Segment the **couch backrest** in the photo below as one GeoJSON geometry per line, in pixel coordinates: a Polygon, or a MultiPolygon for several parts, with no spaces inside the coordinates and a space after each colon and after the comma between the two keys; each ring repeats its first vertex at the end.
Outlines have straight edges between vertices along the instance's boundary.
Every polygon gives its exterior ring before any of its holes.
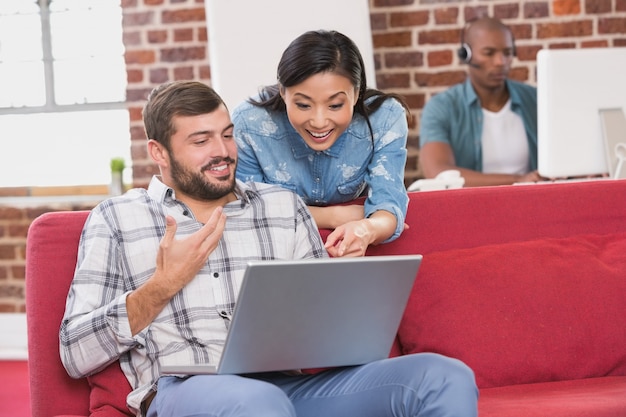
{"type": "Polygon", "coordinates": [[[74,379],[69,377],[62,365],[59,352],[59,330],[65,307],[65,302],[75,269],[78,245],[82,229],[89,211],[61,211],[45,213],[34,220],[28,230],[26,253],[26,312],[27,316],[31,410],[33,417],[69,416],[114,417],[127,417],[132,415],[126,405],[126,397],[131,390],[130,385],[121,370],[118,362],[113,362],[99,372],[86,378],[74,379]]]}
{"type": "Polygon", "coordinates": [[[59,353],[59,328],[65,308],[65,301],[75,268],[78,242],[88,211],[77,212],[52,212],[41,215],[32,222],[27,235],[26,258],[26,307],[28,339],[31,405],[33,417],[49,417],[59,415],[89,415],[89,385],[85,379],[76,380],[69,377],[61,363],[59,353]]]}
{"type": "Polygon", "coordinates": [[[617,231],[626,231],[626,179],[549,184],[467,188],[439,191],[411,192],[407,218],[407,223],[411,226],[395,242],[371,247],[367,255],[415,253],[427,254],[431,252],[452,249],[468,248],[497,243],[519,241],[549,237],[564,237],[587,233],[611,233],[617,231]]]}

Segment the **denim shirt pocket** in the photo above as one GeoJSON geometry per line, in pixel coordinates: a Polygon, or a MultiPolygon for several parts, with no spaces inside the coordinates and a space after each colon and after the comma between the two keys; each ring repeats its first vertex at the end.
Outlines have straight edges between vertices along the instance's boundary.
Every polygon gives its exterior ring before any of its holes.
{"type": "Polygon", "coordinates": [[[338,185],[337,189],[338,193],[349,198],[350,196],[349,200],[359,198],[367,188],[367,184],[361,176],[357,178],[352,180],[339,185],[338,185]]]}

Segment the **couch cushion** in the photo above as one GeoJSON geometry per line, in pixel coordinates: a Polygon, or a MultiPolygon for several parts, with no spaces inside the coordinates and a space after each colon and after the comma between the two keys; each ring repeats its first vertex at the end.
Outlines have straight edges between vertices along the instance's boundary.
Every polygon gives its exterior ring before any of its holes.
{"type": "Polygon", "coordinates": [[[478,385],[482,388],[518,384],[626,374],[626,233],[606,235],[582,235],[569,238],[554,238],[431,253],[425,256],[407,307],[398,335],[404,353],[433,351],[461,359],[475,371],[478,385]]]}
{"type": "Polygon", "coordinates": [[[479,417],[623,417],[626,413],[626,377],[618,376],[554,382],[520,385],[481,389],[478,407],[479,417]]]}
{"type": "Polygon", "coordinates": [[[119,361],[115,361],[98,373],[87,378],[91,389],[90,396],[90,417],[118,417],[135,416],[128,408],[126,404],[126,398],[131,391],[131,387],[120,367],[119,361]]]}

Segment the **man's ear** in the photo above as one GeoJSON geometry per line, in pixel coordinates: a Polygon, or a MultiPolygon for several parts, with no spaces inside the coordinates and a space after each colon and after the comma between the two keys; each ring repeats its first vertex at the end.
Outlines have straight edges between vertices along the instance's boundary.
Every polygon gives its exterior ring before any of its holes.
{"type": "Polygon", "coordinates": [[[162,144],[153,139],[149,139],[147,144],[148,148],[148,153],[153,161],[160,167],[167,166],[169,165],[169,154],[167,150],[162,144]]]}

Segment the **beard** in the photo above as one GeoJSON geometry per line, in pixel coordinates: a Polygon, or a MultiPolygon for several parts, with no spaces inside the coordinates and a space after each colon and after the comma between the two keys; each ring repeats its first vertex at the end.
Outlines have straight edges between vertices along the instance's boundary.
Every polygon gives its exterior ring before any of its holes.
{"type": "Polygon", "coordinates": [[[220,163],[225,162],[234,164],[236,161],[229,157],[213,159],[201,169],[200,173],[193,172],[184,166],[172,157],[171,160],[171,176],[175,187],[181,192],[197,200],[211,201],[219,199],[234,191],[236,183],[234,174],[235,169],[230,170],[231,174],[220,177],[214,177],[219,183],[211,183],[206,177],[202,175],[203,172],[220,163]]]}

